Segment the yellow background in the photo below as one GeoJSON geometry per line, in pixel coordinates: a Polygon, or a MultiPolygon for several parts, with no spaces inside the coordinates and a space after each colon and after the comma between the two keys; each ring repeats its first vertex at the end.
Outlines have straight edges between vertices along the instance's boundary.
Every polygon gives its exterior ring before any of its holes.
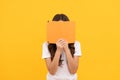
{"type": "Polygon", "coordinates": [[[77,32],[77,38],[81,43],[81,47],[83,56],[80,59],[78,72],[78,80],[120,80],[120,76],[119,78],[120,72],[120,1],[118,0],[0,0],[0,80],[45,80],[46,75],[47,71],[44,60],[41,59],[42,49],[41,51],[42,45],[42,44],[46,39],[45,34],[46,36],[46,30],[45,26],[47,21],[52,19],[53,16],[57,13],[65,13],[72,21],[76,21],[77,25],[76,34],[77,32]]]}

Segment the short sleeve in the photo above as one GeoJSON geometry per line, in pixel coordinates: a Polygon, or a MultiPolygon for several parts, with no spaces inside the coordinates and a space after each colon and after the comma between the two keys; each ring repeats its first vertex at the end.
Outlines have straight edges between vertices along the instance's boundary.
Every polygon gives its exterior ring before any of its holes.
{"type": "Polygon", "coordinates": [[[51,57],[50,53],[48,49],[48,43],[46,42],[44,42],[42,48],[42,59],[45,58],[51,57]]]}
{"type": "Polygon", "coordinates": [[[81,46],[79,41],[75,41],[74,45],[75,49],[74,57],[75,56],[82,56],[81,50],[81,46]]]}

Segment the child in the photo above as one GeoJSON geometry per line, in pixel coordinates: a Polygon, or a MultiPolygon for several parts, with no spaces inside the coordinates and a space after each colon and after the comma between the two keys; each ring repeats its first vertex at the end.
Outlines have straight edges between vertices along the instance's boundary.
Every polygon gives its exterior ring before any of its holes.
{"type": "MultiPolygon", "coordinates": [[[[77,80],[77,75],[76,73],[78,68],[79,60],[79,56],[83,55],[81,54],[81,50],[80,43],[81,42],[75,41],[75,43],[69,43],[65,40],[64,39],[60,39],[54,44],[48,42],[44,42],[43,44],[43,48],[42,57],[43,58],[45,59],[47,70],[48,68],[47,80],[77,80]]],[[[68,17],[64,14],[56,14],[53,19],[52,21],[69,21],[68,17]]]]}

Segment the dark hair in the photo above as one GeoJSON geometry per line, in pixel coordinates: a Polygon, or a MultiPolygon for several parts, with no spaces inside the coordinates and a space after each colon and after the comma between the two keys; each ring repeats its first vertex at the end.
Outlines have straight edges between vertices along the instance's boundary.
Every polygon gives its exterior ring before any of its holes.
{"type": "MultiPolygon", "coordinates": [[[[61,21],[59,20],[65,21],[69,21],[69,18],[64,14],[57,14],[53,17],[52,21],[61,21]]],[[[56,44],[50,43],[49,42],[48,49],[51,55],[51,60],[53,60],[53,57],[54,59],[55,54],[57,47],[56,49],[56,44]]],[[[72,56],[72,58],[75,51],[74,44],[75,43],[69,43],[68,46],[70,50],[72,56]]],[[[63,60],[61,60],[61,54],[60,56],[59,63],[59,67],[61,65],[63,60]]]]}

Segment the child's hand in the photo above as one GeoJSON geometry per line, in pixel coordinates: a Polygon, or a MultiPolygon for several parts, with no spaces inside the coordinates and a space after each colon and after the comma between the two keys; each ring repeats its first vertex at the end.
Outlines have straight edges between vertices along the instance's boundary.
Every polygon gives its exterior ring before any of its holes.
{"type": "Polygon", "coordinates": [[[62,51],[64,46],[64,40],[63,39],[59,39],[56,43],[57,49],[58,50],[62,51]]]}
{"type": "Polygon", "coordinates": [[[64,47],[63,45],[64,50],[69,50],[68,45],[68,43],[65,39],[64,41],[64,47]]]}
{"type": "Polygon", "coordinates": [[[69,50],[68,46],[68,42],[67,41],[63,39],[59,39],[56,43],[57,46],[57,50],[62,51],[64,50],[65,51],[69,50]]]}

